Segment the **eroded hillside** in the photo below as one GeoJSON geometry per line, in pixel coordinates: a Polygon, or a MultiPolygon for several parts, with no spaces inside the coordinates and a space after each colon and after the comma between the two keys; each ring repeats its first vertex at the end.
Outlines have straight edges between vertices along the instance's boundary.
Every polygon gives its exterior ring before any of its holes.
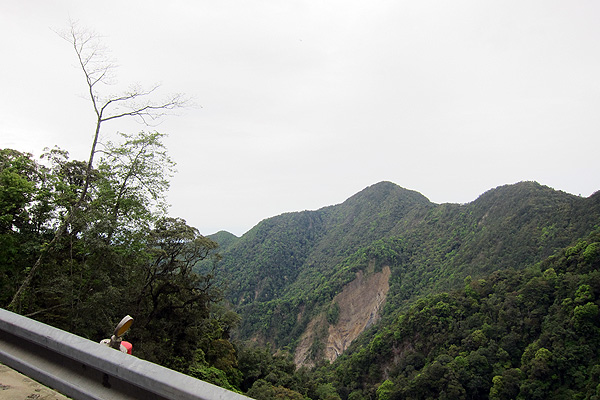
{"type": "Polygon", "coordinates": [[[296,365],[313,365],[313,360],[310,353],[316,340],[324,340],[324,358],[332,362],[344,352],[357,337],[367,328],[377,321],[380,315],[380,311],[389,290],[389,279],[391,275],[391,270],[389,266],[383,267],[381,271],[374,273],[372,264],[367,272],[358,271],[354,280],[345,286],[341,292],[335,296],[330,306],[335,310],[335,319],[332,320],[321,314],[312,320],[303,334],[296,349],[295,360],[296,365]],[[318,336],[324,330],[327,337],[323,339],[318,336]]]}

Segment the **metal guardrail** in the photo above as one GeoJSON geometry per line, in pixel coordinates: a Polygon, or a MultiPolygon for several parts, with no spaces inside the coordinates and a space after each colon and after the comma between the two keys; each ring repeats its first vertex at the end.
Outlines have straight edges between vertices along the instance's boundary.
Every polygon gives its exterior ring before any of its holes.
{"type": "Polygon", "coordinates": [[[250,399],[239,394],[143,360],[47,325],[0,308],[0,362],[65,395],[77,400],[104,399],[137,399],[152,400],[159,399],[246,400],[250,399]]]}

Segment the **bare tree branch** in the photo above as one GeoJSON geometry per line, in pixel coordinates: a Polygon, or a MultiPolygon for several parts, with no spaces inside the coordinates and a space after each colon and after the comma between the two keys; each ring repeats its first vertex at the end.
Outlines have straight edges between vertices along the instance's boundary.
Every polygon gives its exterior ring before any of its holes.
{"type": "Polygon", "coordinates": [[[69,30],[62,32],[57,32],[59,36],[71,44],[75,52],[79,66],[84,74],[90,101],[96,115],[96,123],[91,143],[84,184],[79,197],[73,208],[67,213],[55,232],[54,237],[41,253],[10,302],[8,308],[13,310],[20,311],[20,300],[24,292],[30,285],[34,275],[42,264],[43,258],[53,251],[56,244],[65,234],[68,226],[72,223],[75,213],[79,212],[84,204],[90,186],[95,155],[103,122],[129,117],[135,117],[148,126],[153,121],[157,121],[172,110],[188,105],[188,99],[180,94],[174,94],[161,101],[157,101],[150,96],[158,89],[160,85],[155,85],[148,89],[134,86],[121,95],[103,96],[101,92],[101,85],[111,85],[115,83],[114,71],[117,66],[110,56],[108,50],[102,45],[101,36],[92,31],[82,28],[75,22],[71,21],[69,30]]]}

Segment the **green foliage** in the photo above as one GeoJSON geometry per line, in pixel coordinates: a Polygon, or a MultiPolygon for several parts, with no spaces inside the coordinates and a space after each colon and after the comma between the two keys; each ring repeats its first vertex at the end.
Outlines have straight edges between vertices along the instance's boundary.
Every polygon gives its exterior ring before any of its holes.
{"type": "Polygon", "coordinates": [[[295,400],[302,400],[305,398],[299,393],[284,387],[280,386],[275,386],[271,383],[264,380],[258,380],[252,387],[248,392],[247,395],[255,399],[260,400],[282,400],[286,399],[295,400]]]}
{"type": "Polygon", "coordinates": [[[0,149],[0,304],[6,304],[12,297],[27,268],[31,266],[36,255],[51,233],[50,228],[52,196],[48,182],[49,178],[49,171],[33,159],[31,154],[23,153],[10,149],[0,149]]]}
{"type": "MultiPolygon", "coordinates": [[[[338,392],[376,392],[378,397],[395,398],[487,398],[494,399],[591,398],[596,395],[600,357],[600,322],[598,318],[599,302],[595,295],[600,287],[600,272],[596,269],[589,270],[589,264],[600,265],[600,256],[590,260],[583,257],[587,244],[560,251],[537,266],[528,269],[496,271],[484,280],[466,280],[465,288],[459,291],[430,295],[419,300],[411,308],[397,316],[394,322],[379,328],[379,332],[366,342],[358,341],[331,366],[339,373],[334,382],[338,392]]],[[[598,242],[600,230],[588,237],[587,243],[598,242]]]]}
{"type": "Polygon", "coordinates": [[[327,312],[327,316],[326,314],[327,322],[331,325],[336,325],[339,319],[340,308],[338,303],[334,303],[328,308],[327,312]]]}
{"type": "Polygon", "coordinates": [[[392,394],[397,390],[394,383],[390,380],[386,380],[377,388],[376,392],[377,396],[377,400],[389,400],[392,398],[392,394]]]}
{"type": "Polygon", "coordinates": [[[232,391],[239,392],[236,387],[232,386],[229,381],[225,373],[221,370],[215,367],[202,365],[197,366],[193,366],[188,369],[187,373],[191,376],[224,388],[232,391]]]}
{"type": "Polygon", "coordinates": [[[136,322],[128,334],[136,355],[168,367],[208,379],[226,387],[237,387],[242,380],[237,365],[236,350],[228,338],[239,322],[239,317],[222,306],[216,306],[222,299],[221,287],[214,281],[213,270],[198,275],[193,269],[202,260],[218,261],[217,244],[186,224],[184,219],[165,217],[164,198],[172,165],[161,143],[162,134],[142,132],[132,136],[122,135],[122,145],[107,144],[101,160],[88,176],[86,163],[69,160],[66,151],[51,149],[42,157],[46,165],[35,162],[30,155],[6,149],[0,151],[0,287],[0,305],[6,306],[25,277],[31,275],[31,267],[37,258],[42,261],[28,286],[17,299],[21,312],[55,326],[97,341],[108,336],[118,321],[126,314],[131,314],[136,322]],[[87,193],[82,197],[86,176],[90,177],[87,193]],[[52,251],[45,251],[50,240],[54,241],[52,251]]]}
{"type": "Polygon", "coordinates": [[[522,377],[521,369],[515,368],[503,370],[502,375],[497,375],[493,377],[489,395],[489,400],[507,400],[516,399],[520,391],[520,384],[522,377]]]}

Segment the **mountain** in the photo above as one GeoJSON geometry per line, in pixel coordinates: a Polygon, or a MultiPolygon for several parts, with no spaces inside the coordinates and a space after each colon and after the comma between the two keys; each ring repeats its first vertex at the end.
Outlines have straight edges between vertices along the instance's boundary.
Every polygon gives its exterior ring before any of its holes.
{"type": "Polygon", "coordinates": [[[407,310],[356,340],[347,351],[332,364],[323,366],[314,372],[333,385],[341,398],[356,399],[563,399],[598,399],[600,391],[600,228],[590,234],[528,268],[498,270],[478,280],[467,278],[460,289],[421,297],[407,310]]]}
{"type": "Polygon", "coordinates": [[[230,247],[238,241],[239,237],[238,237],[231,233],[226,231],[220,231],[216,233],[208,236],[209,238],[213,240],[219,244],[219,248],[221,252],[227,251],[230,247]]]}
{"type": "MultiPolygon", "coordinates": [[[[319,210],[289,213],[264,220],[244,235],[233,245],[221,250],[224,256],[223,269],[227,275],[229,283],[228,292],[233,303],[240,306],[259,301],[264,302],[278,298],[292,284],[307,267],[311,269],[329,271],[331,266],[349,255],[355,248],[366,245],[388,233],[393,224],[415,210],[432,205],[427,199],[418,193],[406,190],[388,182],[383,182],[366,189],[350,198],[341,205],[323,208],[319,210]]],[[[214,240],[221,244],[220,238],[212,236],[214,240]]]]}
{"type": "Polygon", "coordinates": [[[249,338],[293,351],[298,364],[310,365],[323,358],[333,361],[364,331],[381,319],[387,324],[421,296],[461,287],[467,275],[475,279],[497,271],[524,268],[551,255],[592,231],[600,223],[600,193],[582,198],[532,182],[523,182],[491,189],[469,204],[435,204],[419,193],[402,188],[390,182],[382,182],[364,189],[341,204],[312,211],[288,213],[264,220],[240,238],[224,242],[222,248],[223,260],[217,273],[227,284],[228,297],[242,318],[239,334],[241,338],[249,338]]]}

